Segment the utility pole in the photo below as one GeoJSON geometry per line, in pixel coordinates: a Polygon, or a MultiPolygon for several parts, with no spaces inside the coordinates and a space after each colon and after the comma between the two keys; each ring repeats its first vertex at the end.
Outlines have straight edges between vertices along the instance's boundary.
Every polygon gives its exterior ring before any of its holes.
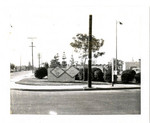
{"type": "Polygon", "coordinates": [[[27,38],[32,40],[31,44],[30,48],[31,46],[32,52],[32,73],[34,73],[34,67],[33,54],[33,47],[36,47],[34,46],[33,45],[33,39],[36,39],[36,37],[29,37],[27,38]]]}
{"type": "Polygon", "coordinates": [[[39,69],[40,67],[40,60],[41,56],[39,52],[38,56],[39,62],[39,69]]]}
{"type": "Polygon", "coordinates": [[[88,87],[91,88],[92,87],[91,78],[91,74],[92,70],[91,70],[92,56],[92,15],[89,15],[89,40],[88,44],[89,42],[88,52],[89,50],[88,59],[89,57],[88,62],[88,87]]]}
{"type": "Polygon", "coordinates": [[[21,70],[21,55],[20,57],[20,72],[21,70]]]}

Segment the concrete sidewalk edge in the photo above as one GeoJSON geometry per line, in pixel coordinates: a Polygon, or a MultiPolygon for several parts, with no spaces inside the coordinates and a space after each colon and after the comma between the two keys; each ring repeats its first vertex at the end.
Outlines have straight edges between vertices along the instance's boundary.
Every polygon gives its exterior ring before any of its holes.
{"type": "Polygon", "coordinates": [[[10,88],[10,90],[14,90],[27,91],[88,91],[92,90],[90,91],[94,90],[92,91],[97,90],[118,90],[133,89],[141,89],[141,87],[116,87],[102,88],[98,87],[94,88],[89,88],[85,87],[87,88],[84,87],[82,88],[63,88],[59,89],[61,88],[55,89],[51,89],[53,88],[47,89],[41,89],[37,88],[39,89],[33,88],[34,89],[28,88],[10,88]]]}

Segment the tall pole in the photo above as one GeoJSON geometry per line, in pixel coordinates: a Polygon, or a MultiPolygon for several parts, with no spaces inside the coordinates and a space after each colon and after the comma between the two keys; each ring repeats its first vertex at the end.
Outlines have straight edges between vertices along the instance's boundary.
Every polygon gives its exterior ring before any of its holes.
{"type": "Polygon", "coordinates": [[[33,49],[34,45],[33,47],[33,42],[31,42],[31,46],[30,46],[32,49],[32,74],[34,71],[34,67],[33,54],[33,49]]]}
{"type": "Polygon", "coordinates": [[[33,54],[33,47],[36,47],[34,46],[33,45],[33,39],[37,39],[34,37],[30,37],[27,39],[32,39],[31,46],[30,46],[32,49],[32,73],[34,73],[34,67],[33,54]]]}
{"type": "Polygon", "coordinates": [[[89,42],[88,52],[89,50],[88,59],[89,57],[88,62],[88,87],[91,88],[92,87],[91,78],[91,70],[92,56],[92,15],[89,15],[89,40],[88,44],[89,42]]]}
{"type": "Polygon", "coordinates": [[[117,82],[117,20],[116,23],[116,54],[115,67],[115,72],[114,81],[112,85],[113,87],[114,85],[114,83],[117,82]]]}
{"type": "Polygon", "coordinates": [[[39,62],[39,69],[40,67],[40,59],[41,57],[39,52],[38,56],[39,62]]]}
{"type": "Polygon", "coordinates": [[[112,87],[114,84],[114,58],[112,58],[112,87]]]}
{"type": "MultiPolygon", "coordinates": [[[[117,24],[119,23],[121,25],[123,24],[121,22],[116,20],[116,54],[115,67],[115,74],[116,76],[114,77],[114,81],[117,82],[117,71],[118,66],[117,61],[117,51],[118,53],[117,48],[117,24]]],[[[114,85],[114,84],[115,83],[111,84],[114,85]]]]}
{"type": "Polygon", "coordinates": [[[21,70],[21,55],[20,57],[20,72],[21,70]]]}

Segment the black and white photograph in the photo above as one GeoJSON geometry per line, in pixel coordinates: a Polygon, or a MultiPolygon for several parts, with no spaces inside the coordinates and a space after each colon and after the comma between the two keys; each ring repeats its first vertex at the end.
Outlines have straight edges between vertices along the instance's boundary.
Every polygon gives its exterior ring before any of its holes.
{"type": "MultiPolygon", "coordinates": [[[[0,32],[5,37],[0,40],[6,40],[4,45],[5,49],[2,53],[4,57],[9,56],[3,60],[7,66],[2,67],[6,69],[7,73],[3,81],[8,88],[1,92],[3,97],[6,91],[8,99],[7,104],[3,101],[7,108],[2,110],[9,116],[5,116],[4,119],[11,119],[7,122],[34,122],[38,123],[57,122],[91,122],[134,123],[148,122],[149,118],[149,31],[149,17],[150,9],[148,5],[140,2],[127,4],[116,1],[112,3],[109,1],[103,3],[99,1],[81,0],[55,0],[13,0],[8,2],[4,2],[2,9],[7,11],[1,12],[5,20],[1,27],[3,31],[0,32]],[[3,53],[7,50],[7,54],[3,53]]],[[[6,86],[2,84],[2,88],[6,86]]],[[[3,71],[1,71],[3,76],[3,71]]]]}

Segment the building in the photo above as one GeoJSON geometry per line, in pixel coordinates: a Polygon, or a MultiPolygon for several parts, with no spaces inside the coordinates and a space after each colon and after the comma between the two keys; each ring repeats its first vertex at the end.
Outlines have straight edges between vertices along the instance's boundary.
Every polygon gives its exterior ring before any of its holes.
{"type": "Polygon", "coordinates": [[[137,73],[141,71],[141,59],[138,60],[140,61],[137,61],[133,62],[135,61],[129,62],[125,62],[125,69],[128,70],[135,70],[136,74],[137,73]]]}

